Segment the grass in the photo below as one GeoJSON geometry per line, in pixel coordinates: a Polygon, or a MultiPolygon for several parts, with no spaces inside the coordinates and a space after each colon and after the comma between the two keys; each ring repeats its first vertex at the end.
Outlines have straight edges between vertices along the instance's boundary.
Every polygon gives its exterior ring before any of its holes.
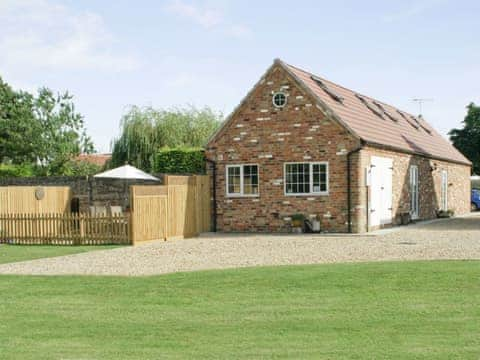
{"type": "Polygon", "coordinates": [[[446,261],[442,262],[406,262],[258,268],[173,274],[164,276],[135,278],[121,277],[36,277],[0,276],[0,351],[2,359],[91,359],[230,358],[403,359],[478,359],[480,352],[480,261],[446,261]]]}
{"type": "Polygon", "coordinates": [[[43,245],[0,245],[0,264],[36,259],[41,258],[60,256],[97,250],[110,249],[117,247],[109,245],[103,246],[65,246],[43,245]]]}

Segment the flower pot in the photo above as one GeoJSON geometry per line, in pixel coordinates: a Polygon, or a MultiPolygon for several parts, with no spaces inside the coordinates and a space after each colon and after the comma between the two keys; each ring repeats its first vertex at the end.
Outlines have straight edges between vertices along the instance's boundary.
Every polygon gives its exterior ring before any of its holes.
{"type": "Polygon", "coordinates": [[[303,225],[303,221],[301,220],[292,220],[292,227],[297,228],[301,228],[303,225]]]}

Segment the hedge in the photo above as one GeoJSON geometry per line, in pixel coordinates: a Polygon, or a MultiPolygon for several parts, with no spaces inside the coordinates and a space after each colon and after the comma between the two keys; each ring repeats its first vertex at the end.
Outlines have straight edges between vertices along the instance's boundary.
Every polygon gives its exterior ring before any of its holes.
{"type": "Polygon", "coordinates": [[[154,173],[180,174],[205,174],[206,168],[206,163],[204,150],[197,148],[177,148],[173,149],[167,148],[169,149],[163,149],[157,152],[154,161],[154,173]]]}
{"type": "Polygon", "coordinates": [[[0,164],[0,178],[19,177],[31,177],[36,175],[36,170],[34,166],[26,164],[27,165],[16,165],[4,164],[0,164]]]}

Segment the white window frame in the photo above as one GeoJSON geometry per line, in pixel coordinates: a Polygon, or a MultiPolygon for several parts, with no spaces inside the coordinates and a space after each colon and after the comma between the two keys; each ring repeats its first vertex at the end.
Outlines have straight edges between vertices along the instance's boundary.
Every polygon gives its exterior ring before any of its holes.
{"type": "Polygon", "coordinates": [[[272,97],[272,103],[274,107],[279,109],[283,108],[287,105],[288,99],[288,97],[286,93],[282,91],[277,91],[276,93],[275,91],[272,97]],[[275,97],[280,94],[284,96],[285,100],[285,103],[282,105],[277,105],[275,102],[275,97]]]}
{"type": "Polygon", "coordinates": [[[284,163],[283,175],[284,187],[284,195],[287,196],[325,196],[329,195],[329,161],[316,161],[312,162],[306,161],[298,161],[296,162],[288,162],[284,163]],[[291,165],[293,164],[309,164],[309,180],[311,192],[307,193],[287,193],[287,183],[286,174],[287,176],[286,169],[287,165],[291,165]],[[313,165],[326,165],[326,190],[318,192],[313,192],[313,165]]]}
{"type": "Polygon", "coordinates": [[[412,217],[413,221],[414,220],[418,219],[420,210],[419,207],[420,204],[419,199],[419,170],[417,165],[411,165],[410,168],[410,210],[412,217]],[[416,196],[417,197],[413,198],[414,184],[416,188],[416,196]],[[416,211],[415,213],[414,211],[414,207],[416,211]]]}
{"type": "Polygon", "coordinates": [[[227,197],[260,197],[260,167],[258,163],[248,163],[246,164],[234,164],[226,165],[225,176],[225,184],[226,188],[225,189],[227,197]],[[244,194],[244,166],[257,166],[258,189],[257,194],[244,194]],[[240,167],[240,193],[229,193],[229,181],[228,172],[229,168],[235,168],[240,167]]]}
{"type": "Polygon", "coordinates": [[[441,172],[441,210],[447,211],[448,209],[448,171],[444,169],[441,172]]]}

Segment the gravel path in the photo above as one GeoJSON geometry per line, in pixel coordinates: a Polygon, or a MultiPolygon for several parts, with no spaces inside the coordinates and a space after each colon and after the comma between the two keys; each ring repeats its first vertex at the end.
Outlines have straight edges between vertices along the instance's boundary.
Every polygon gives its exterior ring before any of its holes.
{"type": "Polygon", "coordinates": [[[473,215],[468,217],[443,220],[425,224],[409,226],[392,232],[382,231],[376,236],[271,235],[227,234],[218,234],[168,242],[156,242],[139,246],[95,251],[53,258],[48,258],[0,265],[0,274],[66,275],[71,274],[94,275],[119,275],[130,276],[151,275],[183,271],[243,267],[262,265],[280,265],[367,261],[405,260],[464,259],[480,259],[480,215],[473,215]]]}

